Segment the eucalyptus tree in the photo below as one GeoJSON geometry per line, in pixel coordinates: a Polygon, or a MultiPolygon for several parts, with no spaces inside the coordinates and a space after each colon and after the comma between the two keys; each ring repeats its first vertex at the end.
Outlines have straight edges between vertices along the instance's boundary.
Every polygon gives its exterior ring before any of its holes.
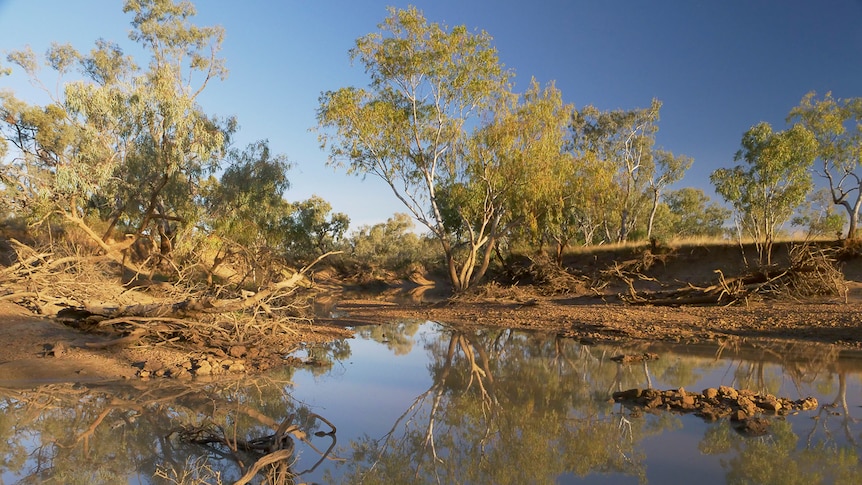
{"type": "Polygon", "coordinates": [[[338,212],[332,212],[332,207],[329,202],[318,196],[313,195],[308,199],[291,204],[290,210],[283,221],[285,231],[281,245],[290,257],[303,261],[310,261],[328,252],[336,250],[340,247],[350,222],[349,218],[346,214],[338,212]]]}
{"type": "Polygon", "coordinates": [[[602,112],[592,106],[573,111],[571,122],[571,144],[576,154],[591,153],[599,159],[608,162],[605,167],[610,170],[618,193],[609,209],[615,212],[618,228],[614,238],[620,242],[625,242],[637,224],[650,186],[655,187],[660,179],[654,177],[656,170],[654,147],[661,102],[655,98],[648,108],[602,112]]]}
{"type": "Polygon", "coordinates": [[[731,168],[721,168],[711,174],[710,179],[719,194],[733,207],[740,231],[749,234],[756,242],[761,264],[771,265],[771,252],[777,229],[789,220],[795,208],[803,202],[813,186],[811,174],[808,170],[816,155],[817,145],[814,135],[799,124],[785,131],[774,132],[769,123],[761,122],[748,130],[742,137],[742,146],[733,159],[744,163],[731,168]]]}
{"type": "Polygon", "coordinates": [[[788,120],[794,120],[812,132],[817,142],[817,159],[821,163],[817,173],[827,179],[832,202],[843,207],[846,211],[849,219],[847,238],[856,238],[862,202],[862,98],[838,99],[833,98],[831,93],[827,93],[821,100],[817,100],[815,92],[810,92],[804,96],[799,105],[791,110],[788,120]]]}
{"type": "MultiPolygon", "coordinates": [[[[523,111],[508,84],[512,73],[503,68],[486,32],[471,33],[463,25],[451,28],[427,21],[414,6],[404,10],[389,9],[389,15],[379,26],[380,31],[359,38],[350,56],[361,63],[371,79],[368,89],[348,87],[322,94],[317,117],[322,147],[329,150],[329,164],[346,165],[349,173],[374,175],[385,181],[414,218],[428,228],[443,248],[450,280],[456,290],[463,290],[482,277],[507,216],[505,191],[526,188],[529,171],[517,171],[517,166],[527,161],[514,156],[515,146],[526,146],[528,138],[513,136],[510,127],[520,124],[523,111]],[[505,147],[496,143],[512,143],[505,147]]],[[[552,103],[558,99],[552,86],[541,93],[532,87],[525,102],[552,103]]]]}
{"type": "Polygon", "coordinates": [[[797,215],[792,218],[791,224],[806,230],[806,237],[841,237],[844,232],[847,218],[845,214],[836,212],[831,190],[825,187],[811,193],[805,202],[797,211],[797,215]]]}
{"type": "Polygon", "coordinates": [[[710,197],[704,193],[702,189],[687,187],[678,190],[669,192],[662,197],[672,219],[666,231],[668,236],[689,237],[703,236],[717,238],[724,234],[724,224],[731,215],[731,211],[719,204],[711,201],[710,197]]]}
{"type": "Polygon", "coordinates": [[[648,219],[647,232],[647,238],[650,239],[653,234],[653,228],[656,214],[660,201],[661,192],[668,186],[682,179],[684,174],[691,166],[694,160],[689,157],[684,155],[675,155],[669,151],[659,150],[655,154],[655,169],[648,181],[648,191],[652,196],[651,201],[652,205],[648,219]]]}
{"type": "Polygon", "coordinates": [[[560,91],[552,84],[542,88],[534,79],[523,96],[511,98],[511,103],[500,107],[489,122],[474,134],[467,144],[470,159],[474,162],[464,178],[446,188],[444,202],[444,218],[449,215],[452,227],[456,227],[456,221],[461,220],[464,228],[471,220],[490,227],[487,233],[491,239],[484,252],[484,258],[478,268],[478,279],[485,272],[498,237],[506,235],[517,229],[537,240],[541,240],[543,229],[561,217],[562,199],[565,195],[565,183],[573,166],[570,160],[571,155],[563,150],[567,134],[567,121],[572,107],[563,103],[560,91]]]}
{"type": "MultiPolygon", "coordinates": [[[[51,101],[44,106],[31,106],[6,92],[0,101],[3,135],[17,151],[3,167],[2,178],[6,196],[30,216],[43,219],[58,214],[83,230],[111,256],[144,235],[159,235],[162,251],[168,253],[178,225],[190,225],[199,214],[194,201],[202,177],[215,168],[224,153],[227,139],[234,126],[232,120],[220,121],[206,115],[196,101],[211,79],[224,78],[227,72],[218,54],[224,36],[221,27],[197,27],[189,22],[196,12],[191,3],[156,0],[127,0],[123,10],[134,15],[130,39],[141,45],[150,56],[149,64],[143,69],[115,43],[100,40],[89,54],[83,55],[70,46],[55,44],[46,53],[45,62],[62,80],[77,68],[83,79],[59,84],[63,91],[48,92],[51,101]],[[116,226],[131,236],[118,245],[108,244],[116,226]],[[98,234],[92,220],[84,216],[95,213],[105,221],[103,234],[98,234]]],[[[23,70],[33,83],[41,86],[40,64],[31,49],[9,53],[8,60],[23,70]]]]}
{"type": "Polygon", "coordinates": [[[283,221],[291,212],[291,206],[283,197],[290,184],[287,174],[292,165],[284,155],[271,153],[267,140],[261,140],[248,145],[243,151],[232,149],[227,156],[228,165],[218,181],[212,175],[201,187],[201,201],[205,214],[199,221],[197,228],[206,238],[200,238],[206,253],[199,259],[211,261],[207,273],[210,283],[214,273],[219,266],[235,256],[241,256],[254,269],[269,262],[272,258],[272,250],[282,244],[287,232],[283,221]]]}

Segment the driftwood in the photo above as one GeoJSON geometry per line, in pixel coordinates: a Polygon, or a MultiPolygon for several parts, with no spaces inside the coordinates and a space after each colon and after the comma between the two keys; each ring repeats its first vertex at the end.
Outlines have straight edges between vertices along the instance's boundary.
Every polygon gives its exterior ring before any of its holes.
{"type": "Polygon", "coordinates": [[[791,247],[789,267],[783,269],[773,268],[755,272],[737,277],[727,278],[721,270],[715,270],[719,280],[714,284],[707,287],[698,287],[690,284],[684,288],[664,292],[639,293],[629,283],[629,294],[620,296],[622,300],[635,305],[645,304],[659,306],[703,305],[728,305],[753,298],[769,297],[799,299],[814,297],[843,295],[846,301],[847,289],[843,275],[838,268],[833,252],[822,249],[812,249],[808,244],[791,247]]]}
{"type": "Polygon", "coordinates": [[[57,251],[38,250],[14,240],[8,240],[16,254],[15,263],[0,270],[0,300],[13,301],[41,315],[52,317],[86,331],[93,331],[115,337],[104,342],[88,344],[95,349],[146,341],[155,345],[193,343],[195,347],[202,345],[227,349],[237,342],[260,346],[278,345],[282,338],[296,334],[295,324],[308,320],[309,299],[297,292],[301,289],[312,286],[306,276],[310,268],[333,253],[327,253],[300,270],[284,270],[282,279],[253,292],[240,290],[236,297],[208,288],[202,290],[167,284],[154,288],[157,294],[139,292],[137,287],[125,287],[118,284],[115,274],[117,264],[102,256],[55,256],[57,251]]]}

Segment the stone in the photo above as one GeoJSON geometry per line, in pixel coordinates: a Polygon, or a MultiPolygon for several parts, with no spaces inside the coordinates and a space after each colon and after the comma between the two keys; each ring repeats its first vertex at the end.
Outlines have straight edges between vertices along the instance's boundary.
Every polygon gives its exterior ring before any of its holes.
{"type": "Polygon", "coordinates": [[[767,396],[765,399],[761,400],[756,403],[759,408],[775,413],[782,409],[782,404],[775,398],[771,396],[767,396]]]}
{"type": "Polygon", "coordinates": [[[715,399],[718,397],[719,393],[718,389],[712,388],[708,388],[703,391],[703,396],[707,399],[715,399]]]}
{"type": "Polygon", "coordinates": [[[56,358],[61,357],[69,353],[69,348],[62,342],[57,342],[52,345],[50,351],[46,354],[56,358]]]}
{"type": "Polygon", "coordinates": [[[681,397],[681,405],[684,409],[689,410],[694,410],[696,403],[695,397],[687,394],[681,397]]]}
{"type": "Polygon", "coordinates": [[[195,374],[203,376],[204,375],[210,375],[213,373],[213,369],[211,365],[207,360],[203,360],[198,363],[198,367],[195,370],[195,374]]]}
{"type": "Polygon", "coordinates": [[[758,407],[749,397],[741,396],[737,399],[736,403],[739,408],[745,412],[747,416],[752,416],[757,413],[758,407]]]}
{"type": "Polygon", "coordinates": [[[734,400],[738,398],[738,392],[733,388],[726,386],[720,386],[718,390],[719,395],[726,398],[734,400]]]}
{"type": "Polygon", "coordinates": [[[247,348],[243,345],[233,345],[228,350],[228,354],[232,357],[236,358],[240,358],[247,354],[248,352],[247,348]]]}
{"type": "Polygon", "coordinates": [[[738,422],[739,422],[743,421],[749,417],[749,415],[745,413],[745,411],[741,409],[738,409],[732,412],[731,411],[730,417],[731,421],[738,422]]]}

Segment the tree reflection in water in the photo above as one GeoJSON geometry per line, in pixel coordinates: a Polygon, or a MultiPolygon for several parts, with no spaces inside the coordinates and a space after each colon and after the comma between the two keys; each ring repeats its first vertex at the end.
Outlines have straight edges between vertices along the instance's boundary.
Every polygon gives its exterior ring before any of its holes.
{"type": "MultiPolygon", "coordinates": [[[[0,389],[0,481],[75,483],[233,483],[267,456],[285,458],[254,476],[256,483],[326,482],[331,483],[553,483],[575,476],[587,482],[598,473],[645,484],[661,466],[696,469],[701,463],[681,463],[686,459],[701,460],[724,476],[697,476],[697,482],[766,483],[854,483],[860,474],[860,358],[845,359],[834,346],[761,342],[726,341],[723,346],[684,346],[669,348],[642,342],[617,346],[587,346],[560,336],[501,329],[457,329],[420,322],[405,322],[395,325],[357,329],[357,336],[385,345],[363,346],[375,354],[375,363],[386,362],[380,354],[424,356],[425,367],[415,366],[398,380],[428,378],[427,384],[379,429],[360,429],[364,436],[341,436],[337,446],[332,427],[292,397],[302,388],[292,389],[293,370],[284,369],[265,378],[213,382],[139,381],[116,385],[48,385],[29,390],[0,389]],[[693,389],[723,385],[798,398],[814,390],[824,407],[774,422],[768,435],[754,438],[740,436],[726,420],[705,424],[695,417],[667,413],[649,414],[613,403],[609,395],[618,389],[667,386],[693,389]],[[697,446],[687,458],[668,456],[662,449],[675,446],[684,430],[697,446]],[[612,359],[619,354],[659,353],[660,359],[624,364],[612,359]],[[278,440],[282,450],[272,450],[272,436],[289,435],[289,441],[278,440]],[[319,465],[321,469],[298,478],[294,476],[319,465]]],[[[362,360],[346,341],[307,352],[316,361],[362,360]]],[[[324,414],[333,425],[359,420],[345,386],[336,388],[335,397],[348,403],[345,411],[324,414]]],[[[351,376],[352,366],[337,365],[338,378],[368,383],[368,375],[351,376]]],[[[306,372],[324,380],[327,367],[310,367],[306,372]]],[[[380,380],[392,376],[370,369],[380,380]]],[[[329,410],[325,400],[315,404],[329,410]]]]}
{"type": "Polygon", "coordinates": [[[306,442],[313,449],[318,449],[311,440],[321,443],[319,460],[328,458],[335,443],[335,430],[327,421],[291,399],[288,393],[290,375],[288,370],[283,376],[202,383],[170,381],[135,382],[124,385],[81,385],[61,384],[42,386],[32,390],[0,389],[0,470],[15,477],[22,483],[126,483],[136,476],[144,482],[183,483],[246,483],[253,478],[268,483],[292,484],[300,472],[295,471],[294,440],[306,442]],[[330,425],[319,431],[321,421],[330,425]]]}
{"type": "MultiPolygon", "coordinates": [[[[789,378],[797,389],[834,371],[839,355],[830,346],[788,349],[778,344],[764,344],[751,351],[726,347],[703,355],[678,357],[671,354],[656,361],[625,365],[610,361],[615,352],[607,348],[583,346],[569,339],[509,330],[471,330],[443,329],[441,338],[426,342],[432,385],[412,402],[382,437],[367,435],[351,443],[344,463],[324,476],[327,483],[555,483],[565,475],[624,474],[644,484],[647,480],[647,451],[643,440],[682,428],[681,416],[665,413],[644,417],[641,412],[612,404],[608,399],[612,391],[632,387],[652,387],[656,379],[681,386],[695,384],[713,371],[730,377],[732,382],[713,383],[776,390],[777,382],[789,378]],[[786,369],[784,376],[773,373],[776,361],[786,369]],[[723,351],[731,360],[720,358],[723,351]]],[[[748,439],[736,433],[726,420],[708,425],[700,446],[702,453],[719,455],[728,481],[735,483],[800,483],[793,473],[805,478],[804,483],[839,482],[859,476],[859,451],[850,427],[846,425],[848,445],[836,443],[827,433],[798,449],[798,437],[788,421],[777,421],[770,436],[748,439]]],[[[829,416],[811,421],[815,427],[823,425],[829,416]]],[[[846,386],[839,386],[838,395],[846,394],[846,386]]],[[[845,403],[843,417],[851,419],[845,403]]],[[[393,326],[376,332],[393,332],[393,326]]],[[[839,373],[839,382],[845,382],[845,374],[839,373]]]]}

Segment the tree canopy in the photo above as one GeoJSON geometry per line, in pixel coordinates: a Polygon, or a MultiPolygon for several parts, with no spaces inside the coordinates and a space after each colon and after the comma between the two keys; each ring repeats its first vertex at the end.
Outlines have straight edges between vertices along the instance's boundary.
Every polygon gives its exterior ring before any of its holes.
{"type": "MultiPolygon", "coordinates": [[[[451,28],[429,21],[413,6],[405,10],[389,9],[389,16],[379,26],[380,31],[358,39],[350,57],[361,62],[371,79],[368,89],[348,87],[322,94],[318,116],[322,147],[329,150],[331,164],[346,164],[349,172],[375,175],[385,180],[414,218],[429,229],[440,242],[446,259],[449,277],[456,289],[465,289],[484,275],[505,216],[506,190],[527,185],[524,172],[518,173],[518,147],[527,146],[527,139],[515,130],[528,128],[518,111],[541,102],[559,103],[559,96],[551,86],[542,94],[535,83],[521,104],[509,88],[510,71],[504,70],[486,32],[471,33],[463,26],[451,28]]],[[[540,131],[540,140],[547,140],[540,131]]]]}
{"type": "Polygon", "coordinates": [[[734,160],[744,162],[732,168],[722,168],[713,172],[710,178],[718,193],[734,208],[740,230],[752,236],[757,243],[763,265],[771,265],[771,251],[777,229],[791,218],[794,209],[802,203],[813,186],[811,175],[808,170],[816,155],[816,142],[813,135],[802,126],[796,125],[785,131],[774,132],[770,124],[761,122],[749,129],[742,137],[741,147],[734,160]]]}

